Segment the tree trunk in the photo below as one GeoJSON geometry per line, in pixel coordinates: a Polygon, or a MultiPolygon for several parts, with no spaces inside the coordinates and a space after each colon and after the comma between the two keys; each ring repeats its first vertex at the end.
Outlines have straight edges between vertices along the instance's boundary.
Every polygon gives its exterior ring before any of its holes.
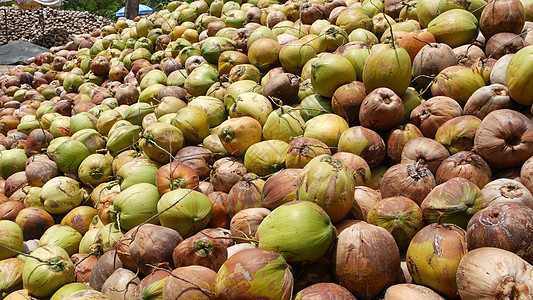
{"type": "Polygon", "coordinates": [[[128,19],[133,19],[136,17],[137,17],[139,10],[139,0],[126,0],[125,11],[125,17],[128,19]]]}

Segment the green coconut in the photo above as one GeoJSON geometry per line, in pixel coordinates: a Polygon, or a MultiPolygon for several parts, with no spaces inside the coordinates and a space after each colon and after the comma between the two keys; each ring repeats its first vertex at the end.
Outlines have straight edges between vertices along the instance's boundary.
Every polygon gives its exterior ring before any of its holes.
{"type": "Polygon", "coordinates": [[[308,137],[317,139],[325,143],[329,147],[337,147],[341,135],[345,130],[349,128],[349,125],[344,118],[332,113],[326,113],[315,117],[306,122],[304,128],[304,137],[308,137]]]}
{"type": "Polygon", "coordinates": [[[509,91],[509,94],[513,100],[522,105],[529,106],[533,105],[533,97],[530,96],[533,94],[533,68],[530,67],[533,62],[533,46],[527,46],[518,51],[512,58],[506,70],[506,77],[507,87],[509,91]]]}
{"type": "Polygon", "coordinates": [[[467,253],[466,232],[457,226],[449,224],[430,224],[419,231],[413,238],[408,248],[406,255],[407,267],[414,283],[423,285],[429,287],[450,299],[456,298],[457,293],[456,272],[462,257],[467,253]]]}
{"type": "Polygon", "coordinates": [[[54,138],[56,138],[62,136],[68,136],[72,135],[72,133],[70,127],[70,117],[62,116],[58,116],[54,118],[50,124],[49,132],[51,133],[54,138]]]}
{"type": "Polygon", "coordinates": [[[75,273],[75,267],[69,257],[68,253],[61,247],[52,245],[38,248],[30,254],[32,256],[27,258],[23,270],[23,287],[34,296],[39,297],[44,297],[51,296],[62,286],[73,281],[75,273]]]}
{"type": "MultiPolygon", "coordinates": [[[[157,187],[148,183],[139,183],[134,185],[133,185],[122,191],[116,196],[113,202],[113,207],[110,212],[113,219],[123,230],[128,230],[146,221],[157,214],[157,204],[159,200],[159,195],[157,187]]],[[[149,223],[156,224],[158,223],[158,218],[156,217],[149,221],[149,223]]]]}
{"type": "Polygon", "coordinates": [[[83,160],[91,154],[86,146],[81,142],[74,140],[70,139],[57,146],[55,150],[53,155],[53,159],[56,163],[59,169],[64,172],[70,174],[77,173],[79,167],[83,160]]]}
{"type": "Polygon", "coordinates": [[[86,185],[95,187],[100,184],[104,182],[108,181],[113,178],[112,165],[112,158],[109,156],[101,154],[92,154],[85,158],[82,162],[79,167],[78,172],[78,176],[80,180],[86,185]]]}
{"type": "Polygon", "coordinates": [[[160,214],[159,218],[161,225],[175,230],[179,232],[181,236],[188,237],[196,233],[206,227],[211,218],[213,209],[212,204],[208,197],[201,193],[190,189],[176,189],[164,194],[159,201],[157,205],[157,210],[160,214]]]}
{"type": "Polygon", "coordinates": [[[357,80],[357,76],[355,70],[349,60],[340,55],[326,53],[318,58],[318,59],[312,62],[311,69],[311,81],[314,91],[323,97],[331,98],[336,89],[340,86],[351,82],[357,80]]]}
{"type": "Polygon", "coordinates": [[[26,162],[28,158],[25,153],[24,149],[12,149],[0,151],[0,176],[5,179],[6,179],[13,174],[17,172],[24,171],[26,166],[26,162]]]}
{"type": "Polygon", "coordinates": [[[140,138],[140,134],[142,131],[142,127],[137,125],[129,125],[120,127],[110,132],[107,142],[107,148],[113,156],[117,155],[121,152],[133,146],[140,138]]]}
{"type": "Polygon", "coordinates": [[[228,299],[254,299],[289,300],[292,296],[294,280],[289,266],[283,256],[275,252],[256,248],[241,250],[226,260],[217,273],[215,283],[215,291],[217,298],[223,300],[228,299]]]}
{"type": "Polygon", "coordinates": [[[303,135],[303,131],[305,123],[298,110],[294,110],[289,106],[282,106],[269,114],[263,126],[263,138],[267,140],[280,140],[289,143],[294,138],[303,135]]]}
{"type": "Polygon", "coordinates": [[[99,132],[91,128],[87,128],[89,129],[84,129],[80,130],[71,136],[71,140],[77,141],[82,143],[86,146],[90,153],[95,153],[99,150],[103,149],[106,144],[105,140],[99,132]]]}
{"type": "Polygon", "coordinates": [[[155,185],[155,180],[157,172],[159,165],[153,161],[149,159],[143,157],[139,157],[122,165],[115,174],[117,179],[121,182],[120,186],[122,190],[126,189],[136,184],[141,183],[147,183],[155,185]]]}
{"type": "Polygon", "coordinates": [[[306,264],[313,263],[328,251],[336,238],[337,232],[326,212],[320,206],[308,201],[293,201],[282,205],[272,211],[260,224],[257,230],[257,236],[259,240],[259,248],[280,253],[290,264],[306,264]]]}
{"type": "Polygon", "coordinates": [[[217,98],[209,96],[200,96],[196,97],[187,104],[193,106],[199,107],[205,111],[208,117],[209,123],[209,127],[212,128],[217,126],[221,124],[228,117],[226,109],[223,101],[217,98]]]}
{"type": "Polygon", "coordinates": [[[158,122],[154,122],[145,129],[143,133],[143,138],[141,139],[139,144],[145,155],[149,158],[159,163],[165,163],[169,162],[171,156],[175,155],[177,151],[183,147],[185,141],[182,132],[176,127],[166,123],[158,122]]]}
{"type": "Polygon", "coordinates": [[[65,285],[60,288],[54,293],[50,299],[51,300],[62,300],[66,299],[73,294],[78,293],[76,292],[83,291],[92,290],[92,288],[88,285],[84,283],[78,282],[74,282],[65,285]]]}
{"type": "MultiPolygon", "coordinates": [[[[123,119],[128,121],[134,125],[142,125],[142,121],[146,115],[154,112],[154,108],[148,103],[142,102],[141,96],[139,96],[139,102],[129,106],[123,113],[123,119]]],[[[154,86],[156,90],[161,87],[161,90],[165,86],[158,84],[156,84],[142,92],[143,93],[147,91],[152,89],[154,86]]],[[[157,95],[154,90],[155,95],[157,95]]]]}
{"type": "Polygon", "coordinates": [[[428,31],[433,34],[438,43],[446,43],[452,48],[471,43],[477,38],[479,30],[478,27],[478,21],[475,15],[468,11],[463,9],[452,9],[440,14],[427,25],[428,31]]]}
{"type": "Polygon", "coordinates": [[[454,224],[466,230],[469,220],[475,213],[487,207],[489,203],[482,193],[478,186],[465,178],[455,177],[436,187],[429,193],[420,205],[423,212],[424,216],[428,223],[437,223],[441,224],[445,223],[454,224]]]}
{"type": "Polygon", "coordinates": [[[403,48],[386,44],[380,44],[373,47],[363,67],[363,82],[368,93],[379,87],[385,87],[394,91],[398,96],[402,96],[410,84],[412,71],[411,68],[411,60],[407,51],[403,48]]]}
{"type": "Polygon", "coordinates": [[[258,120],[261,125],[264,125],[269,115],[273,110],[272,105],[268,98],[258,93],[252,92],[247,92],[239,95],[233,104],[229,109],[229,116],[233,118],[247,116],[253,117],[254,119],[258,120]]]}
{"type": "Polygon", "coordinates": [[[257,82],[250,80],[242,80],[231,84],[227,87],[226,92],[224,96],[224,101],[223,99],[225,105],[228,110],[235,102],[240,94],[247,92],[251,92],[262,93],[262,87],[257,82]]]}
{"type": "Polygon", "coordinates": [[[95,243],[89,247],[93,249],[101,251],[104,253],[108,251],[114,249],[115,242],[119,241],[120,237],[124,234],[120,228],[119,228],[118,224],[113,222],[106,225],[99,229],[99,230],[95,237],[95,243]]]}
{"type": "Polygon", "coordinates": [[[201,51],[201,55],[205,58],[208,63],[217,64],[219,58],[223,51],[228,51],[235,50],[236,45],[234,41],[230,39],[222,37],[209,37],[202,42],[201,51]]]}
{"type": "Polygon", "coordinates": [[[249,172],[261,176],[265,176],[277,172],[285,166],[285,156],[290,146],[286,142],[278,140],[267,140],[251,145],[245,153],[244,160],[245,167],[249,172]]]}
{"type": "Polygon", "coordinates": [[[84,196],[84,192],[80,187],[80,183],[77,181],[68,177],[60,176],[53,178],[44,184],[42,188],[39,196],[45,210],[52,214],[61,214],[69,212],[73,208],[78,206],[82,203],[84,196]]]}
{"type": "Polygon", "coordinates": [[[70,118],[70,126],[72,133],[75,133],[83,129],[96,129],[97,119],[95,116],[87,112],[82,112],[75,115],[70,118]]]}
{"type": "Polygon", "coordinates": [[[0,261],[9,258],[14,257],[18,254],[10,250],[9,249],[12,249],[16,251],[23,251],[23,233],[21,228],[15,222],[8,220],[0,220],[0,245],[4,246],[0,248],[0,261]],[[3,247],[7,247],[7,249],[3,247]]]}
{"type": "Polygon", "coordinates": [[[218,71],[214,68],[208,64],[204,64],[194,69],[188,76],[185,81],[184,86],[187,92],[193,96],[204,96],[211,85],[218,81],[218,71]]]}
{"type": "Polygon", "coordinates": [[[204,138],[209,135],[209,118],[206,112],[202,109],[198,107],[194,106],[188,106],[179,110],[174,117],[171,122],[172,126],[174,126],[179,129],[183,135],[184,140],[187,144],[191,145],[195,145],[202,142],[204,138]]]}
{"type": "Polygon", "coordinates": [[[300,74],[302,70],[304,65],[311,59],[316,57],[317,51],[308,42],[300,40],[296,40],[282,46],[279,55],[279,59],[282,66],[286,71],[295,74],[300,74]]]}
{"type": "Polygon", "coordinates": [[[340,221],[348,214],[354,202],[355,180],[351,170],[343,164],[341,160],[333,158],[329,155],[324,154],[315,157],[307,163],[303,170],[298,176],[296,190],[296,199],[314,202],[324,209],[331,219],[333,223],[340,221]]]}
{"type": "Polygon", "coordinates": [[[65,225],[53,225],[45,231],[39,240],[39,246],[41,247],[48,246],[52,245],[61,247],[67,252],[69,256],[79,252],[79,245],[82,239],[82,235],[72,227],[65,225]]]}

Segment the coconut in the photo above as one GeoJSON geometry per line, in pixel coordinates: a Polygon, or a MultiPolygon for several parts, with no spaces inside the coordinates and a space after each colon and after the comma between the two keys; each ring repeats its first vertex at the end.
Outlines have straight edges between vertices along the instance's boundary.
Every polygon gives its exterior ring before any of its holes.
{"type": "Polygon", "coordinates": [[[530,63],[532,58],[533,50],[533,46],[528,46],[517,52],[512,58],[507,68],[506,77],[507,86],[509,90],[509,94],[513,100],[522,105],[531,106],[533,103],[530,98],[526,96],[532,92],[532,87],[529,83],[533,75],[532,71],[523,67],[530,63]]]}
{"type": "Polygon", "coordinates": [[[311,63],[311,81],[313,88],[319,95],[330,98],[332,97],[336,89],[342,85],[349,83],[357,79],[355,71],[349,60],[342,56],[334,54],[325,54],[311,63]]]}
{"type": "Polygon", "coordinates": [[[484,196],[489,202],[489,206],[495,204],[499,203],[512,202],[518,203],[530,208],[533,209],[533,196],[529,190],[521,183],[515,180],[505,178],[501,178],[492,181],[485,185],[481,190],[484,196]]]}
{"type": "Polygon", "coordinates": [[[137,183],[125,189],[117,196],[113,199],[113,208],[109,211],[112,217],[123,230],[128,230],[144,222],[158,223],[158,218],[153,216],[157,214],[157,204],[159,200],[159,194],[157,189],[154,185],[147,183],[137,183]]]}
{"type": "Polygon", "coordinates": [[[227,203],[227,211],[229,216],[232,217],[239,211],[243,209],[257,207],[262,207],[262,189],[264,184],[264,180],[263,180],[253,173],[248,173],[243,175],[242,179],[233,185],[228,194],[227,203]]]}
{"type": "Polygon", "coordinates": [[[39,246],[42,247],[51,245],[58,246],[62,248],[67,252],[69,256],[79,252],[79,245],[82,238],[82,235],[73,228],[69,226],[65,225],[54,225],[49,228],[44,232],[39,241],[39,246]]]}
{"type": "Polygon", "coordinates": [[[340,160],[327,155],[321,155],[312,159],[304,168],[302,172],[298,175],[296,193],[296,199],[310,201],[314,202],[324,209],[334,223],[339,221],[347,215],[354,201],[353,192],[355,185],[355,180],[352,173],[340,160]],[[336,186],[333,194],[330,186],[336,186]]]}
{"type": "Polygon", "coordinates": [[[257,230],[257,236],[259,240],[259,248],[278,252],[283,255],[288,262],[294,264],[301,264],[312,263],[324,254],[331,246],[336,235],[336,231],[325,211],[315,204],[307,201],[295,201],[279,206],[262,221],[257,230]],[[312,232],[312,235],[305,235],[312,232]],[[297,214],[293,213],[298,210],[297,214]]]}
{"type": "Polygon", "coordinates": [[[394,91],[388,88],[375,88],[365,98],[361,104],[359,112],[359,119],[362,126],[376,130],[387,131],[401,124],[404,114],[404,108],[402,99],[395,94],[394,91]],[[382,118],[383,115],[387,115],[387,118],[382,118]]]}
{"type": "Polygon", "coordinates": [[[386,149],[384,141],[379,135],[379,134],[372,130],[361,126],[355,126],[344,130],[338,139],[338,151],[343,152],[349,152],[361,156],[368,164],[372,168],[377,166],[384,160],[386,153],[386,149]]]}
{"type": "Polygon", "coordinates": [[[285,154],[290,146],[286,142],[277,140],[267,140],[255,144],[249,147],[244,156],[244,163],[247,170],[260,176],[269,175],[278,171],[284,167],[285,159],[285,154]]]}
{"type": "Polygon", "coordinates": [[[122,268],[118,268],[107,278],[103,285],[101,290],[103,294],[112,299],[130,299],[132,296],[135,289],[141,280],[132,271],[122,268]]]}
{"type": "Polygon", "coordinates": [[[505,85],[496,83],[477,89],[468,99],[464,107],[464,114],[473,115],[482,120],[491,112],[498,109],[509,109],[513,107],[513,103],[509,95],[509,91],[505,85]]]}
{"type": "Polygon", "coordinates": [[[174,269],[164,284],[163,293],[166,297],[173,299],[184,297],[190,299],[215,299],[215,282],[216,272],[208,268],[201,266],[188,266],[184,267],[181,267],[174,269]]]}
{"type": "Polygon", "coordinates": [[[79,183],[75,180],[61,175],[50,180],[43,186],[39,196],[43,205],[45,210],[53,214],[60,214],[68,212],[75,207],[80,205],[83,200],[83,192],[80,188],[79,183]]]}
{"type": "Polygon", "coordinates": [[[420,206],[423,210],[424,216],[428,223],[446,223],[458,225],[463,228],[467,227],[468,220],[477,212],[488,206],[488,202],[484,197],[479,188],[469,180],[459,177],[455,177],[436,187],[428,194],[420,206]]]}
{"type": "Polygon", "coordinates": [[[388,134],[388,138],[386,143],[387,147],[387,158],[388,162],[392,164],[396,164],[400,162],[401,158],[401,153],[406,143],[411,139],[417,137],[422,137],[423,135],[419,128],[412,124],[408,123],[404,125],[401,125],[394,129],[388,134]]]}
{"type": "Polygon", "coordinates": [[[194,265],[204,266],[217,272],[227,258],[227,248],[233,244],[229,231],[218,228],[207,228],[188,238],[179,243],[174,249],[172,255],[175,268],[194,265]]]}
{"type": "Polygon", "coordinates": [[[99,291],[102,290],[102,286],[108,277],[116,270],[123,266],[117,255],[116,250],[112,250],[104,253],[98,260],[94,266],[91,272],[90,277],[90,286],[94,289],[99,291]]]}
{"type": "Polygon", "coordinates": [[[208,197],[199,192],[188,189],[177,189],[164,194],[159,201],[157,205],[157,209],[160,214],[159,219],[162,225],[173,229],[179,232],[181,236],[188,237],[204,228],[208,223],[212,214],[212,204],[208,197]]]}
{"type": "Polygon", "coordinates": [[[459,294],[461,298],[467,300],[484,298],[505,297],[529,297],[533,288],[533,281],[531,280],[533,272],[532,266],[518,256],[508,251],[496,248],[488,247],[484,247],[467,252],[459,264],[457,270],[457,285],[459,294]]]}
{"type": "Polygon", "coordinates": [[[411,80],[411,60],[408,53],[404,48],[395,47],[388,45],[382,44],[372,48],[371,52],[365,63],[363,71],[363,82],[367,91],[369,93],[379,87],[385,87],[390,89],[399,96],[402,96],[409,85],[411,80]]]}
{"type": "Polygon", "coordinates": [[[519,241],[528,240],[533,233],[530,228],[524,225],[531,221],[533,217],[533,210],[518,203],[496,203],[476,213],[471,219],[468,224],[467,231],[467,240],[469,250],[485,247],[495,247],[510,251],[518,255],[529,263],[533,262],[533,253],[528,246],[519,241]]]}
{"type": "Polygon", "coordinates": [[[0,230],[1,234],[0,243],[3,246],[0,250],[0,260],[13,257],[18,254],[8,249],[12,249],[16,251],[23,251],[23,232],[19,226],[15,222],[7,220],[0,220],[0,230]]]}
{"type": "Polygon", "coordinates": [[[432,96],[447,96],[452,98],[458,102],[459,104],[463,106],[471,95],[478,89],[486,85],[482,76],[470,68],[463,66],[452,66],[446,68],[439,73],[435,79],[434,83],[431,87],[432,96]]]}
{"type": "Polygon", "coordinates": [[[476,185],[481,188],[491,180],[492,174],[490,167],[481,157],[473,152],[462,151],[456,153],[443,161],[437,171],[436,176],[437,184],[441,184],[454,177],[461,177],[467,179],[476,185]]]}
{"type": "Polygon", "coordinates": [[[520,166],[530,157],[533,152],[530,135],[532,134],[532,128],[533,124],[530,119],[518,112],[507,109],[502,109],[489,113],[483,120],[475,134],[474,144],[476,150],[489,164],[492,168],[502,168],[520,166]]]}
{"type": "Polygon", "coordinates": [[[449,298],[453,298],[457,293],[456,273],[460,261],[467,251],[465,231],[457,226],[447,224],[443,225],[435,224],[431,224],[421,229],[413,238],[406,253],[407,266],[414,283],[427,286],[449,298]],[[434,255],[436,250],[440,255],[434,255]]]}
{"type": "Polygon", "coordinates": [[[419,163],[400,163],[389,168],[382,177],[380,187],[381,196],[384,198],[396,196],[401,196],[406,197],[414,201],[420,205],[424,199],[436,185],[435,178],[428,168],[419,163]]]}
{"type": "Polygon", "coordinates": [[[396,282],[400,271],[400,254],[393,237],[383,228],[360,221],[340,232],[334,248],[332,257],[333,273],[337,282],[352,292],[357,298],[366,299],[373,299],[382,293],[387,287],[396,282]],[[362,265],[368,267],[367,272],[361,272],[362,265]]]}
{"type": "Polygon", "coordinates": [[[75,268],[66,251],[62,248],[58,246],[44,246],[32,252],[32,257],[27,258],[23,270],[23,285],[33,296],[42,297],[51,296],[54,292],[62,286],[74,280],[74,270],[75,268]]]}
{"type": "Polygon", "coordinates": [[[431,171],[435,176],[438,168],[444,159],[448,158],[450,155],[447,149],[443,145],[436,141],[425,137],[418,137],[410,140],[406,143],[402,152],[402,156],[401,163],[418,163],[423,165],[431,171]]]}
{"type": "Polygon", "coordinates": [[[129,251],[131,254],[131,258],[142,274],[148,275],[155,270],[153,266],[158,266],[166,264],[170,266],[172,265],[172,253],[175,247],[183,240],[179,233],[172,229],[160,226],[149,224],[145,224],[138,227],[132,228],[132,233],[131,242],[129,245],[129,251]]]}
{"type": "Polygon", "coordinates": [[[440,15],[427,24],[428,31],[434,35],[437,42],[448,44],[451,48],[470,43],[478,36],[478,21],[474,15],[463,9],[452,9],[440,14],[440,15]]]}
{"type": "Polygon", "coordinates": [[[266,250],[256,248],[243,250],[229,257],[217,273],[215,281],[215,290],[216,296],[220,299],[252,298],[263,297],[277,299],[289,299],[292,297],[293,283],[293,276],[286,261],[281,254],[266,250]],[[244,283],[245,288],[235,288],[244,283]],[[243,271],[250,276],[241,276],[243,271]]]}
{"type": "Polygon", "coordinates": [[[289,143],[295,138],[302,135],[305,123],[303,119],[300,115],[299,111],[295,110],[288,106],[284,105],[270,113],[267,118],[265,123],[263,125],[263,138],[267,140],[280,140],[289,143]]]}
{"type": "Polygon", "coordinates": [[[9,293],[18,290],[22,289],[22,274],[25,261],[20,258],[7,258],[0,261],[0,271],[3,275],[0,281],[0,292],[5,293],[9,293]]]}
{"type": "Polygon", "coordinates": [[[441,144],[445,145],[451,154],[455,154],[461,151],[468,151],[472,149],[476,132],[481,122],[479,118],[469,115],[455,117],[447,121],[440,126],[435,134],[435,140],[439,141],[441,144]]]}
{"type": "Polygon", "coordinates": [[[342,299],[351,300],[357,299],[344,287],[334,283],[330,283],[322,282],[324,283],[319,283],[311,285],[300,291],[296,294],[294,299],[297,300],[310,299],[314,297],[338,297],[342,299]]]}

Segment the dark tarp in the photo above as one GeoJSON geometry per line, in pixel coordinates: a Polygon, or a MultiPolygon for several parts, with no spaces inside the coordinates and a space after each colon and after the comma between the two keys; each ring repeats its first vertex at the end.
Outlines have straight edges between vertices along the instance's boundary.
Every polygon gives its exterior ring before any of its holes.
{"type": "Polygon", "coordinates": [[[26,64],[28,59],[36,56],[44,52],[50,51],[48,50],[50,49],[43,47],[28,42],[22,41],[12,41],[7,44],[0,47],[0,65],[13,65],[21,63],[26,64]]]}

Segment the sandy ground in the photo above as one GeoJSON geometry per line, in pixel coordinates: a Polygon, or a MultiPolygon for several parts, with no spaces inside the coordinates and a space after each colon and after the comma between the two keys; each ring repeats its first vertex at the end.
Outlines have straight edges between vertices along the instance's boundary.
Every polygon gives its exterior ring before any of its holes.
{"type": "Polygon", "coordinates": [[[0,74],[6,72],[11,68],[14,68],[15,66],[4,65],[0,65],[0,74]]]}

